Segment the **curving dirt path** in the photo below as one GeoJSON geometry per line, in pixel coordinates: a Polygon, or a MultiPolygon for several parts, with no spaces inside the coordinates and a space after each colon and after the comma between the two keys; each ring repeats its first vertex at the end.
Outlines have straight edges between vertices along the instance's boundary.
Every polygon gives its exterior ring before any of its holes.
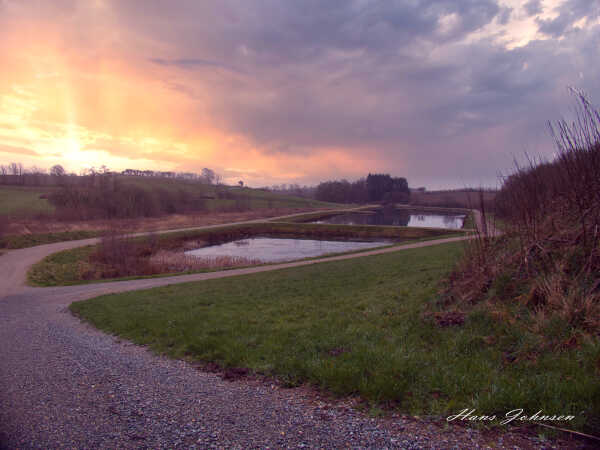
{"type": "Polygon", "coordinates": [[[259,267],[172,277],[50,288],[25,287],[25,273],[29,266],[50,253],[96,242],[92,239],[59,243],[8,252],[0,258],[0,448],[130,448],[149,447],[224,448],[291,447],[334,448],[348,446],[362,448],[429,448],[497,446],[536,447],[539,443],[535,439],[509,433],[489,435],[463,427],[442,428],[429,422],[397,416],[374,420],[352,408],[349,401],[331,401],[320,398],[311,388],[284,389],[263,380],[251,379],[225,381],[216,375],[200,371],[187,363],[155,356],[144,349],[100,332],[74,318],[66,308],[71,302],[103,294],[222,277],[226,277],[428,246],[465,239],[458,237],[375,250],[359,254],[259,267]]]}

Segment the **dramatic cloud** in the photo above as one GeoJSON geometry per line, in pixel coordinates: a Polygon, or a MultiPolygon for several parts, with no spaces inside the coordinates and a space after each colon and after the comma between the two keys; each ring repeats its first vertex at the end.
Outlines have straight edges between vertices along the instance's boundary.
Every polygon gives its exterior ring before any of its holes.
{"type": "Polygon", "coordinates": [[[346,0],[296,2],[232,0],[210,1],[77,1],[43,2],[42,6],[7,0],[0,2],[0,63],[14,70],[0,75],[0,144],[33,148],[51,163],[67,155],[80,165],[102,154],[111,165],[195,169],[211,166],[233,181],[242,178],[252,185],[287,182],[312,183],[329,177],[356,177],[373,170],[408,176],[410,183],[435,187],[496,182],[497,174],[525,151],[551,156],[553,149],[544,124],[569,110],[568,85],[585,89],[594,101],[600,101],[600,69],[594,62],[600,54],[600,4],[582,0],[511,1],[481,0],[396,1],[346,0]]]}
{"type": "Polygon", "coordinates": [[[533,16],[540,14],[543,10],[542,9],[542,1],[540,0],[529,0],[524,6],[524,8],[528,15],[533,16]]]}

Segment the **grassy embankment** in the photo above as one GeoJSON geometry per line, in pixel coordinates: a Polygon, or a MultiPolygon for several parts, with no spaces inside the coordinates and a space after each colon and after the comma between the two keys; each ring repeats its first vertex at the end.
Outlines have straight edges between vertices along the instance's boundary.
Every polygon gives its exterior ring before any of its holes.
{"type": "MultiPolygon", "coordinates": [[[[144,260],[161,250],[180,251],[191,243],[196,248],[207,245],[211,245],[258,236],[268,236],[272,237],[341,240],[389,240],[394,243],[405,243],[460,235],[462,232],[453,232],[448,230],[373,226],[349,226],[266,222],[262,223],[229,226],[200,230],[168,233],[149,237],[141,237],[133,239],[141,249],[139,252],[144,260]],[[149,251],[145,247],[148,240],[152,240],[152,247],[149,251]]],[[[134,261],[128,266],[132,269],[137,263],[141,268],[139,272],[115,275],[115,271],[105,270],[101,273],[93,257],[98,251],[98,246],[88,246],[86,247],[67,250],[50,255],[32,267],[28,274],[29,283],[36,286],[50,286],[80,284],[96,281],[139,278],[150,275],[142,270],[146,265],[134,261]]],[[[203,269],[172,272],[170,275],[208,271],[203,269]]],[[[154,273],[150,276],[165,276],[165,273],[154,273]]],[[[218,270],[231,267],[219,267],[209,270],[218,270]]]]}
{"type": "Polygon", "coordinates": [[[503,414],[515,408],[524,408],[529,415],[541,409],[548,413],[576,415],[569,427],[581,428],[599,415],[600,395],[596,363],[600,356],[600,344],[592,340],[560,352],[542,354],[534,359],[515,359],[509,358],[528,336],[523,324],[500,320],[483,309],[474,309],[465,316],[462,326],[440,327],[430,313],[440,282],[463,252],[463,244],[457,243],[226,279],[220,279],[101,297],[72,304],[70,310],[97,327],[172,357],[229,367],[241,367],[259,373],[277,377],[286,385],[310,383],[338,395],[359,395],[375,407],[384,405],[415,414],[444,415],[473,407],[480,414],[503,414]]]}
{"type": "MultiPolygon", "coordinates": [[[[480,236],[468,246],[464,256],[448,278],[438,304],[456,317],[482,310],[503,322],[519,324],[523,331],[519,340],[506,349],[508,361],[535,361],[545,358],[562,358],[568,353],[583,370],[600,376],[600,359],[598,352],[587,351],[600,345],[600,180],[600,111],[593,108],[584,95],[576,94],[580,105],[575,110],[576,121],[561,120],[551,126],[558,150],[553,161],[530,161],[526,167],[518,167],[506,180],[496,199],[494,220],[504,233],[494,240],[480,236]]],[[[591,389],[581,389],[589,401],[587,429],[600,435],[600,382],[591,389]]],[[[572,379],[565,377],[557,389],[565,389],[572,379]]]]}

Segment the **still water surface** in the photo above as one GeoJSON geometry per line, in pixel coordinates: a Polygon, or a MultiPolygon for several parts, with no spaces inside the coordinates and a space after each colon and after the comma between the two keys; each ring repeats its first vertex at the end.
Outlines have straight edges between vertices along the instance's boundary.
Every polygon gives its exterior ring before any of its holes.
{"type": "Polygon", "coordinates": [[[323,240],[289,239],[259,237],[239,240],[217,245],[186,251],[187,255],[202,257],[214,257],[221,256],[242,257],[252,259],[258,259],[265,262],[277,262],[288,261],[318,256],[330,253],[346,252],[390,245],[390,242],[381,241],[372,242],[329,241],[323,240]]]}
{"type": "Polygon", "coordinates": [[[320,219],[311,223],[320,223],[346,225],[384,225],[437,228],[454,229],[461,229],[466,216],[459,214],[437,214],[429,212],[417,212],[405,210],[395,210],[389,211],[377,210],[375,211],[366,213],[357,212],[345,213],[320,219]]]}

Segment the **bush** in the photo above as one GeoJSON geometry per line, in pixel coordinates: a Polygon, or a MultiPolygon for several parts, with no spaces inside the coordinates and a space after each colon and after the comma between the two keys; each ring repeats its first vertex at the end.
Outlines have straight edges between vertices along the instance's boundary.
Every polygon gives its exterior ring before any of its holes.
{"type": "Polygon", "coordinates": [[[82,186],[66,185],[49,196],[49,200],[56,208],[57,218],[65,220],[77,220],[152,217],[167,214],[201,211],[205,210],[205,200],[198,194],[193,194],[183,189],[173,191],[162,189],[147,190],[136,186],[123,184],[113,181],[93,184],[89,186],[82,186]]]}
{"type": "Polygon", "coordinates": [[[120,235],[116,230],[112,230],[103,236],[96,252],[90,256],[90,261],[100,267],[100,278],[109,278],[139,275],[151,275],[155,273],[149,261],[149,257],[158,250],[158,241],[155,235],[150,235],[144,239],[120,235]]]}
{"type": "Polygon", "coordinates": [[[571,332],[598,335],[600,329],[600,114],[581,93],[576,93],[578,104],[576,119],[571,122],[562,120],[550,125],[558,150],[558,156],[551,162],[529,160],[528,167],[518,167],[506,180],[496,199],[496,214],[500,216],[505,224],[505,234],[496,240],[482,237],[470,245],[460,265],[450,278],[443,304],[457,303],[467,308],[482,301],[489,301],[489,309],[505,308],[513,319],[521,320],[530,330],[545,335],[547,348],[559,345],[560,336],[549,334],[550,324],[557,321],[566,325],[571,332]]]}

